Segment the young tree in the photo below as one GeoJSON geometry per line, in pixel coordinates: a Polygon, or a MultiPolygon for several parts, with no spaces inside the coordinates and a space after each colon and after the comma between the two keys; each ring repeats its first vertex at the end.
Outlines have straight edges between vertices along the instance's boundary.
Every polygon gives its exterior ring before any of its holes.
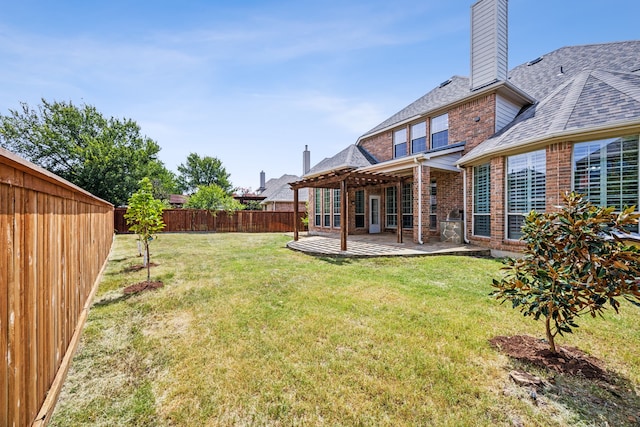
{"type": "Polygon", "coordinates": [[[220,210],[231,212],[244,209],[244,205],[243,205],[225,192],[222,188],[215,184],[210,184],[212,185],[200,186],[195,193],[190,196],[185,206],[186,208],[199,209],[205,209],[214,212],[220,210]]]}
{"type": "Polygon", "coordinates": [[[171,178],[163,164],[158,159],[159,145],[151,139],[141,135],[139,126],[130,119],[105,118],[95,107],[88,105],[76,106],[70,102],[48,102],[42,99],[42,105],[33,110],[24,102],[19,110],[9,110],[9,115],[0,115],[0,145],[117,206],[124,205],[133,192],[137,190],[138,182],[145,176],[161,179],[169,188],[171,178]]]}
{"type": "Polygon", "coordinates": [[[159,200],[153,197],[153,188],[150,179],[145,177],[141,180],[139,190],[131,196],[125,216],[128,225],[130,225],[130,230],[138,234],[140,240],[143,243],[147,269],[147,282],[150,282],[150,258],[149,245],[154,236],[163,229],[165,225],[162,219],[162,212],[164,208],[164,204],[159,200]]]}
{"type": "Polygon", "coordinates": [[[594,316],[601,315],[608,304],[617,312],[620,306],[619,298],[623,298],[640,307],[640,249],[626,243],[619,237],[631,226],[637,226],[640,215],[633,213],[635,207],[626,208],[616,215],[612,207],[605,208],[594,206],[580,195],[572,193],[564,196],[565,206],[558,212],[542,214],[533,211],[526,217],[523,229],[523,239],[526,243],[523,257],[519,259],[507,258],[503,270],[507,273],[499,280],[494,279],[492,286],[497,289],[491,293],[500,301],[511,301],[513,309],[519,307],[524,316],[533,316],[535,320],[544,317],[547,338],[551,352],[556,353],[555,338],[557,334],[570,333],[576,327],[575,318],[586,312],[594,316]]]}
{"type": "Polygon", "coordinates": [[[183,190],[188,193],[194,193],[199,187],[208,186],[214,184],[221,188],[229,196],[232,190],[232,186],[229,180],[230,175],[226,171],[219,159],[209,156],[201,157],[195,153],[190,153],[185,164],[180,164],[177,169],[179,174],[178,181],[183,190]]]}

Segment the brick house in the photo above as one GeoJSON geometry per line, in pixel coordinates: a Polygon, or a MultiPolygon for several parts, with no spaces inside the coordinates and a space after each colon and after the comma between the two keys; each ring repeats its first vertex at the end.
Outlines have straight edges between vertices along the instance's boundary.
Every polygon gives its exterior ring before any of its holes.
{"type": "Polygon", "coordinates": [[[361,136],[353,146],[313,167],[301,180],[292,184],[293,190],[309,187],[309,229],[311,233],[325,231],[347,234],[396,232],[399,241],[407,237],[418,243],[446,239],[468,242],[491,249],[495,256],[519,251],[522,219],[530,210],[551,211],[561,203],[563,192],[574,190],[585,194],[594,204],[612,206],[639,205],[638,164],[640,125],[640,41],[564,47],[509,70],[507,64],[507,0],[480,0],[472,6],[471,33],[471,77],[454,76],[361,136]]]}

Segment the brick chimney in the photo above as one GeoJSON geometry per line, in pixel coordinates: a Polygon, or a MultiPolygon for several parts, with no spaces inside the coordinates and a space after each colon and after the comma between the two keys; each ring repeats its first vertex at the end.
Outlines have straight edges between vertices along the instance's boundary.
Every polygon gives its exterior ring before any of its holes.
{"type": "Polygon", "coordinates": [[[471,90],[475,90],[488,85],[497,81],[506,81],[508,70],[508,0],[480,0],[471,7],[471,90]]]}

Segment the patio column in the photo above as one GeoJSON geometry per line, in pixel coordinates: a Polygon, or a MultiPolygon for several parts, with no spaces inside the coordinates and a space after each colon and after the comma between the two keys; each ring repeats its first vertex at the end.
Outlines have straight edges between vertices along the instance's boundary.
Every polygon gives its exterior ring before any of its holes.
{"type": "Polygon", "coordinates": [[[348,212],[347,205],[348,201],[347,194],[347,186],[346,179],[341,180],[341,190],[340,194],[341,198],[340,202],[341,212],[341,251],[347,251],[347,243],[348,221],[348,212]]]}
{"type": "Polygon", "coordinates": [[[403,220],[402,213],[402,181],[398,181],[396,184],[396,194],[397,228],[397,243],[403,243],[402,228],[402,218],[403,220]]]}
{"type": "Polygon", "coordinates": [[[299,201],[298,193],[298,189],[297,186],[294,190],[294,241],[298,241],[299,237],[299,231],[298,216],[299,212],[298,207],[298,199],[299,201]]]}

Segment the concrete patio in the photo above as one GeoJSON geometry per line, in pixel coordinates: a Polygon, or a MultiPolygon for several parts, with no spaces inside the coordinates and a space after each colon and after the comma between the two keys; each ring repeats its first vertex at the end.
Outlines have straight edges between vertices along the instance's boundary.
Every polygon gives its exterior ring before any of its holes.
{"type": "Polygon", "coordinates": [[[491,256],[490,250],[485,248],[466,244],[455,244],[436,241],[425,243],[421,245],[405,238],[405,243],[397,243],[396,235],[387,233],[360,235],[349,235],[347,239],[347,251],[340,251],[340,236],[336,234],[308,235],[300,232],[299,240],[287,242],[287,247],[294,250],[318,256],[349,257],[376,257],[409,256],[459,255],[474,256],[491,256]]]}

